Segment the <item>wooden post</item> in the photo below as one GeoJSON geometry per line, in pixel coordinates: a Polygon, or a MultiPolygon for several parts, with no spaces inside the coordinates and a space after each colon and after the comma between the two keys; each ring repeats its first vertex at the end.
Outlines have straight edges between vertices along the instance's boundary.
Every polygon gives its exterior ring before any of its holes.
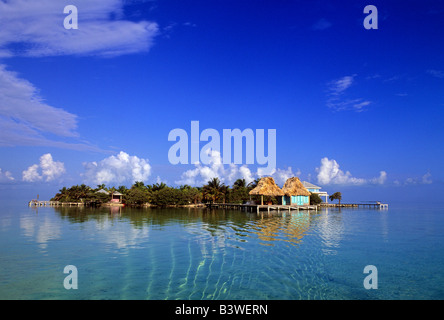
{"type": "Polygon", "coordinates": [[[261,195],[261,205],[263,205],[263,195],[261,195]]]}

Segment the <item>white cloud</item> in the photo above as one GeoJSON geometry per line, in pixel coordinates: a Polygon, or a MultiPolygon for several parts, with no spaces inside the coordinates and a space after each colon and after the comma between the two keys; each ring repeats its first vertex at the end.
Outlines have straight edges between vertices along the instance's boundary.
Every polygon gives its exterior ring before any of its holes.
{"type": "Polygon", "coordinates": [[[0,183],[3,182],[11,182],[15,180],[10,171],[3,171],[0,167],[0,183]]]}
{"type": "Polygon", "coordinates": [[[431,184],[434,182],[431,179],[431,175],[430,173],[426,173],[426,174],[422,176],[422,183],[425,184],[431,184]]]}
{"type": "Polygon", "coordinates": [[[117,184],[132,183],[136,181],[146,181],[149,177],[151,173],[151,167],[149,164],[147,159],[142,159],[136,156],[132,156],[122,151],[116,156],[111,156],[98,162],[93,162],[83,163],[86,172],[83,175],[85,181],[89,183],[102,184],[102,183],[107,184],[113,183],[117,184]]]}
{"type": "MultiPolygon", "coordinates": [[[[293,177],[298,177],[301,175],[301,171],[298,169],[295,174],[292,170],[292,167],[288,167],[286,170],[278,168],[274,170],[270,176],[275,180],[276,184],[283,186],[287,179],[293,177]]],[[[263,175],[261,171],[261,168],[258,168],[258,173],[256,174],[260,177],[264,176],[263,175]]]]}
{"type": "Polygon", "coordinates": [[[380,176],[378,178],[374,178],[370,180],[371,183],[376,184],[381,184],[381,185],[385,183],[387,178],[387,173],[384,171],[380,171],[380,176]]]}
{"type": "Polygon", "coordinates": [[[75,142],[71,142],[57,141],[53,136],[50,140],[43,135],[49,134],[68,139],[80,137],[77,131],[77,116],[62,109],[48,105],[38,93],[38,89],[32,84],[26,80],[21,78],[14,72],[8,71],[4,65],[0,65],[0,128],[0,146],[15,146],[20,145],[31,146],[50,146],[80,150],[93,150],[98,151],[99,149],[84,142],[79,143],[75,142]]]}
{"type": "Polygon", "coordinates": [[[207,153],[209,156],[209,162],[208,166],[199,164],[195,164],[195,168],[186,171],[181,175],[181,179],[175,182],[176,184],[201,185],[205,184],[213,178],[218,178],[226,184],[230,185],[238,179],[245,179],[247,183],[254,181],[254,175],[248,167],[247,165],[238,166],[234,164],[230,164],[226,168],[222,162],[221,155],[219,151],[208,149],[207,153]]]}
{"type": "Polygon", "coordinates": [[[370,179],[359,178],[353,177],[351,173],[348,171],[345,172],[339,169],[339,164],[333,159],[329,160],[327,157],[321,158],[321,167],[315,169],[318,173],[317,178],[319,184],[324,185],[332,184],[345,185],[362,185],[367,183],[380,184],[384,184],[388,175],[385,171],[381,171],[379,177],[370,179]]]}
{"type": "Polygon", "coordinates": [[[61,162],[55,161],[54,162],[52,157],[50,153],[46,154],[45,154],[40,157],[40,166],[42,170],[42,173],[43,177],[46,177],[46,181],[51,181],[57,178],[62,175],[65,171],[64,164],[61,162]]]}
{"type": "MultiPolygon", "coordinates": [[[[425,184],[432,184],[433,182],[431,178],[432,174],[429,172],[420,177],[410,177],[405,180],[404,185],[408,185],[425,184]]],[[[399,184],[400,184],[399,180],[398,183],[399,184]]]]}
{"type": "Polygon", "coordinates": [[[72,0],[67,3],[51,0],[17,0],[15,1],[0,1],[0,56],[6,57],[17,56],[46,56],[69,55],[98,55],[109,56],[148,51],[152,45],[153,39],[158,32],[158,24],[144,20],[137,22],[124,20],[124,0],[103,0],[99,1],[83,0],[72,0]],[[64,13],[64,8],[67,4],[76,6],[78,10],[78,29],[72,29],[68,30],[64,28],[64,19],[69,15],[64,13]]]}
{"type": "Polygon", "coordinates": [[[371,101],[365,99],[359,98],[348,98],[347,90],[354,84],[355,80],[356,74],[350,76],[346,76],[332,81],[328,83],[328,92],[327,107],[336,111],[351,110],[358,112],[364,111],[367,106],[371,104],[371,101]]]}
{"type": "Polygon", "coordinates": [[[67,112],[62,109],[52,107],[44,103],[42,98],[38,95],[37,90],[31,83],[18,77],[16,73],[6,70],[5,65],[0,65],[0,116],[4,120],[16,125],[16,128],[22,126],[21,132],[27,130],[29,134],[38,131],[49,132],[61,136],[73,137],[78,135],[75,131],[77,127],[77,116],[67,112]]]}
{"type": "Polygon", "coordinates": [[[356,74],[355,74],[351,76],[345,76],[339,79],[331,81],[329,84],[329,90],[332,95],[339,95],[341,94],[352,85],[356,76],[356,74]]]}
{"type": "MultiPolygon", "coordinates": [[[[263,168],[258,168],[256,173],[251,171],[251,169],[246,165],[241,165],[241,166],[234,164],[224,165],[222,162],[222,158],[219,151],[208,149],[207,152],[210,159],[208,165],[196,164],[194,169],[187,170],[181,175],[181,179],[174,182],[179,185],[185,184],[192,185],[203,185],[213,178],[219,178],[224,184],[231,185],[238,179],[246,179],[247,184],[253,181],[257,178],[264,176],[263,172],[263,168]]],[[[272,176],[277,184],[283,185],[288,178],[301,175],[299,168],[295,174],[290,166],[286,169],[277,168],[272,171],[271,175],[267,174],[266,176],[272,176]]]]}
{"type": "Polygon", "coordinates": [[[41,156],[39,160],[39,164],[32,165],[22,172],[22,177],[23,181],[32,182],[40,181],[44,179],[48,182],[59,178],[62,174],[66,172],[64,165],[64,163],[58,161],[54,161],[51,154],[48,153],[41,156]],[[38,172],[41,171],[41,174],[38,172]]]}
{"type": "Polygon", "coordinates": [[[27,170],[22,171],[22,177],[23,181],[32,182],[38,181],[42,180],[42,176],[39,173],[39,165],[37,164],[35,164],[27,168],[27,170]]]}

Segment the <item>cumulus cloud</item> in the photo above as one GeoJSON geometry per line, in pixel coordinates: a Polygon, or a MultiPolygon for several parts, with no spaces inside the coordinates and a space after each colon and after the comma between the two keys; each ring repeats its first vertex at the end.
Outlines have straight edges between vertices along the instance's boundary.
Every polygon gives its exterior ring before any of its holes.
{"type": "Polygon", "coordinates": [[[258,168],[257,172],[253,172],[247,165],[241,165],[241,166],[234,164],[224,165],[220,152],[215,150],[208,149],[207,153],[209,157],[209,165],[196,164],[194,169],[187,170],[181,175],[181,179],[175,182],[176,184],[181,185],[185,184],[192,185],[203,185],[213,178],[218,178],[226,184],[231,185],[238,179],[246,179],[247,184],[258,178],[265,176],[269,176],[273,177],[277,184],[283,185],[288,178],[301,175],[299,168],[295,173],[290,166],[286,169],[277,168],[272,170],[271,174],[264,174],[264,168],[258,168]]]}
{"type": "MultiPolygon", "coordinates": [[[[432,176],[430,172],[427,172],[427,173],[420,177],[410,177],[405,180],[404,185],[408,185],[427,184],[432,184],[433,182],[431,178],[432,176]]],[[[397,181],[396,179],[395,184],[400,185],[401,183],[398,179],[397,181]]]]}
{"type": "Polygon", "coordinates": [[[56,179],[66,172],[64,165],[64,163],[58,161],[54,161],[51,154],[48,153],[41,156],[39,160],[39,164],[35,164],[30,166],[22,172],[22,177],[23,181],[34,182],[44,180],[48,182],[56,179]]]}
{"type": "Polygon", "coordinates": [[[153,39],[159,31],[156,23],[144,20],[136,22],[134,21],[124,20],[124,0],[103,0],[99,1],[81,0],[72,0],[67,3],[51,0],[18,0],[16,1],[0,1],[0,57],[27,56],[87,55],[113,56],[131,53],[148,51],[152,45],[153,39]],[[64,13],[64,9],[67,4],[76,6],[78,10],[78,29],[64,29],[64,20],[69,15],[64,13]]]}
{"type": "Polygon", "coordinates": [[[367,106],[371,104],[371,101],[361,98],[350,98],[347,91],[355,82],[356,74],[349,76],[345,76],[341,78],[334,80],[328,83],[327,102],[327,107],[335,111],[352,110],[356,112],[360,112],[364,111],[367,106]]]}
{"type": "Polygon", "coordinates": [[[86,182],[98,184],[108,184],[113,183],[117,184],[132,183],[136,181],[146,181],[151,173],[151,167],[147,159],[143,159],[136,156],[131,156],[127,153],[121,151],[118,155],[114,156],[114,155],[97,162],[91,162],[83,163],[85,170],[83,177],[86,182]]]}
{"type": "Polygon", "coordinates": [[[11,182],[15,180],[10,171],[3,171],[0,167],[0,183],[5,182],[11,182]]]}
{"type": "Polygon", "coordinates": [[[321,164],[320,168],[315,168],[318,173],[317,178],[319,184],[324,185],[332,184],[345,185],[362,185],[367,183],[378,184],[384,184],[388,175],[385,171],[381,171],[379,177],[370,179],[359,178],[353,177],[351,173],[348,171],[345,172],[341,170],[339,165],[336,160],[332,159],[331,160],[326,157],[321,159],[321,164]]]}
{"type": "Polygon", "coordinates": [[[220,152],[208,148],[207,153],[209,157],[209,161],[208,165],[196,164],[194,169],[187,170],[181,175],[181,179],[174,182],[177,184],[200,185],[205,184],[210,180],[217,177],[223,182],[227,184],[231,184],[238,179],[245,179],[247,183],[254,181],[254,175],[248,167],[247,165],[240,166],[233,164],[228,165],[227,167],[223,164],[220,152]]]}
{"type": "Polygon", "coordinates": [[[387,177],[387,173],[384,171],[380,171],[380,176],[376,178],[370,179],[371,183],[376,184],[384,184],[386,181],[387,177]]]}
{"type": "MultiPolygon", "coordinates": [[[[270,175],[267,174],[266,176],[271,176],[275,180],[276,184],[281,185],[285,183],[288,178],[294,177],[298,177],[301,175],[301,171],[299,169],[295,172],[293,172],[292,167],[288,167],[287,169],[279,169],[281,168],[274,169],[270,175]]],[[[264,176],[263,172],[262,172],[261,168],[258,168],[258,172],[257,173],[258,177],[260,177],[264,176]]]]}

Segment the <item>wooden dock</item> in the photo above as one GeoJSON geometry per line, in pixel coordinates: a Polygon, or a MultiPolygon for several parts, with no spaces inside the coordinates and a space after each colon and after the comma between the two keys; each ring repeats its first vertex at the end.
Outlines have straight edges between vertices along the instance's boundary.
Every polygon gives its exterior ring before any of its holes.
{"type": "Polygon", "coordinates": [[[374,203],[343,203],[339,204],[321,203],[320,206],[323,207],[335,207],[339,208],[344,207],[356,207],[354,208],[365,207],[379,209],[388,209],[388,204],[380,203],[381,202],[376,202],[374,203]]]}
{"type": "Polygon", "coordinates": [[[361,203],[331,204],[327,204],[323,203],[319,205],[268,205],[246,204],[220,203],[206,204],[207,208],[213,209],[230,209],[239,210],[247,212],[255,212],[268,211],[266,212],[275,211],[279,212],[282,211],[289,211],[311,210],[318,211],[318,208],[322,207],[347,208],[354,208],[365,207],[379,209],[388,209],[388,204],[385,204],[378,202],[374,203],[361,203]]]}
{"type": "Polygon", "coordinates": [[[47,201],[31,200],[30,202],[29,200],[28,206],[84,206],[85,204],[86,203],[80,202],[67,202],[51,201],[47,201]]]}
{"type": "Polygon", "coordinates": [[[300,206],[296,205],[268,205],[246,204],[220,203],[214,203],[212,204],[206,204],[207,208],[212,209],[228,209],[239,210],[247,212],[255,212],[259,213],[261,211],[268,211],[266,212],[275,211],[279,212],[282,211],[289,211],[293,210],[297,211],[304,210],[313,210],[317,211],[319,206],[311,205],[304,205],[300,206]]]}

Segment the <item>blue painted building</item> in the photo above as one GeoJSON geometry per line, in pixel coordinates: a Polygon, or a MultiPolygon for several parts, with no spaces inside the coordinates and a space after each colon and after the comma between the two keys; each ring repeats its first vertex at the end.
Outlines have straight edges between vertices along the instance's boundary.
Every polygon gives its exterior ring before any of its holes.
{"type": "Polygon", "coordinates": [[[310,192],[314,194],[318,194],[324,201],[326,203],[328,203],[328,197],[329,197],[328,193],[324,191],[320,191],[321,187],[315,185],[311,183],[306,181],[302,181],[302,185],[310,192]]]}
{"type": "Polygon", "coordinates": [[[300,180],[296,176],[291,178],[287,179],[282,190],[284,192],[284,196],[282,196],[282,205],[310,205],[310,193],[303,185],[300,180]]]}

